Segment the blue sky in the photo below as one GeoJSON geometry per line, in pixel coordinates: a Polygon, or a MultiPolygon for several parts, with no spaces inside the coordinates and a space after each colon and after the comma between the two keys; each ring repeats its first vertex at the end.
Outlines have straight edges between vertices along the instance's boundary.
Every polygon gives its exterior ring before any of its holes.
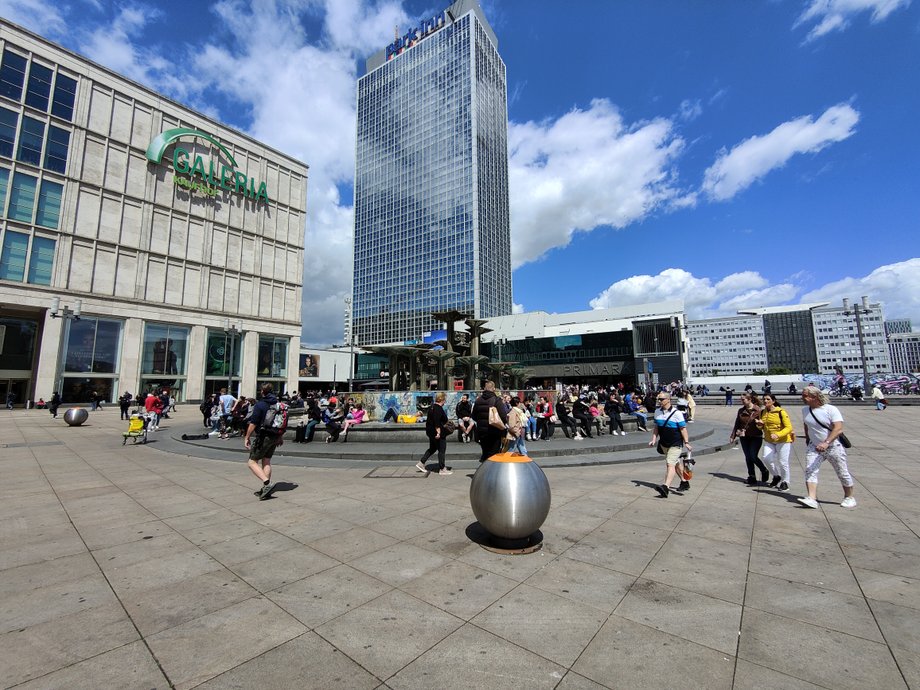
{"type": "MultiPolygon", "coordinates": [[[[508,75],[514,301],[518,310],[568,311],[682,297],[692,318],[728,314],[744,307],[869,297],[884,302],[887,317],[909,317],[920,327],[920,244],[916,237],[920,215],[920,10],[908,0],[779,0],[691,3],[676,0],[643,2],[489,0],[482,5],[495,30],[508,75]]],[[[0,0],[1,15],[299,158],[311,165],[304,292],[305,341],[316,344],[341,342],[344,298],[350,290],[355,81],[366,57],[388,43],[396,25],[404,30],[443,9],[448,3],[335,0],[108,2],[101,0],[0,0]]]]}

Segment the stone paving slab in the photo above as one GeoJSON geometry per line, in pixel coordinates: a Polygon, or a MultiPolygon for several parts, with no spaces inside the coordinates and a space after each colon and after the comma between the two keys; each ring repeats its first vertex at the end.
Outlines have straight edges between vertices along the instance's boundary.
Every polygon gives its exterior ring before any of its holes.
{"type": "Polygon", "coordinates": [[[183,406],[147,446],[123,446],[117,409],[93,413],[84,427],[72,428],[40,411],[0,411],[0,463],[8,480],[0,489],[0,673],[3,687],[65,688],[434,688],[747,688],[920,688],[920,512],[917,501],[920,409],[903,405],[879,412],[868,406],[844,408],[858,508],[842,509],[840,488],[829,468],[821,474],[818,511],[801,507],[804,444],[793,447],[791,494],[746,485],[742,454],[724,444],[735,408],[701,406],[699,424],[713,430],[707,444],[725,449],[700,456],[691,490],[662,500],[652,488],[663,479],[663,463],[651,448],[612,452],[618,463],[579,466],[604,455],[567,456],[564,466],[545,468],[554,494],[541,551],[521,557],[482,550],[467,534],[475,520],[468,503],[469,480],[479,463],[458,457],[452,476],[422,475],[411,466],[425,444],[405,445],[406,462],[316,460],[308,466],[276,464],[274,477],[285,488],[261,503],[251,495],[257,484],[242,462],[245,456],[210,443],[193,451],[169,434],[199,422],[197,409],[183,406]]]}

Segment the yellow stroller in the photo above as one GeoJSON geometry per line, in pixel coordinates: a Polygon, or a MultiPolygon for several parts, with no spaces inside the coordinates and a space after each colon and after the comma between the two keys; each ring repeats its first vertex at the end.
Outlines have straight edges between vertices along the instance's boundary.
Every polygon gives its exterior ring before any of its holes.
{"type": "Polygon", "coordinates": [[[129,422],[128,430],[123,433],[123,445],[126,445],[128,439],[131,438],[134,444],[140,442],[145,444],[147,441],[147,427],[148,419],[144,416],[135,413],[131,415],[129,422]]]}

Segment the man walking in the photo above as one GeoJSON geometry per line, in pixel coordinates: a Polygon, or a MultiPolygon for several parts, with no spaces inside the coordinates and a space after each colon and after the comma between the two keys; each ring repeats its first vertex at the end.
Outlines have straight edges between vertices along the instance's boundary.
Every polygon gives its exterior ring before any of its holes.
{"type": "Polygon", "coordinates": [[[261,397],[255,405],[245,434],[244,445],[250,451],[248,465],[252,473],[262,482],[262,487],[254,493],[261,500],[267,499],[275,489],[275,485],[271,483],[271,459],[276,447],[283,445],[283,434],[274,434],[263,428],[264,421],[270,408],[278,402],[273,392],[273,387],[269,382],[261,385],[261,397]]]}
{"type": "Polygon", "coordinates": [[[134,397],[127,391],[119,398],[119,403],[121,418],[123,420],[130,420],[129,409],[130,405],[134,397]]]}
{"type": "MultiPolygon", "coordinates": [[[[655,426],[649,446],[656,447],[660,441],[666,460],[666,472],[665,483],[655,488],[662,497],[667,499],[670,489],[670,485],[677,473],[678,465],[682,463],[680,458],[683,447],[688,451],[693,450],[689,440],[686,422],[682,413],[672,406],[670,395],[664,391],[657,395],[656,400],[658,404],[654,417],[655,426]]],[[[678,490],[689,490],[689,482],[682,479],[679,486],[678,490]]]]}

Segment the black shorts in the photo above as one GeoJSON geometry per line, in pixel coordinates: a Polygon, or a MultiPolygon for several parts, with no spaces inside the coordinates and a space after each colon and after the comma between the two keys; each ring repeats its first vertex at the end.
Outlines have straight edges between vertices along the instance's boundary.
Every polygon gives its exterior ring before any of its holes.
{"type": "Polygon", "coordinates": [[[262,434],[258,434],[255,438],[251,445],[249,459],[252,460],[261,460],[266,459],[270,460],[280,439],[280,436],[270,436],[262,434]]]}

